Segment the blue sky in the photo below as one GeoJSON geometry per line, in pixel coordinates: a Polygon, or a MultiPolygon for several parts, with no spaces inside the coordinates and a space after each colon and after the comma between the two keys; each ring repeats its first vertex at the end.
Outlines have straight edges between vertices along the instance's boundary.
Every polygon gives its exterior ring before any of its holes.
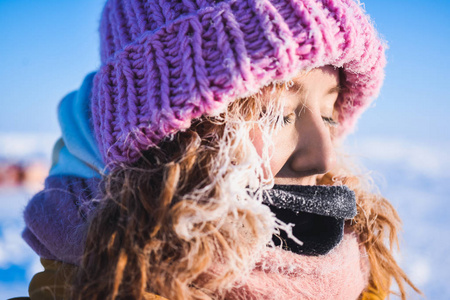
{"type": "Polygon", "coordinates": [[[398,0],[393,1],[373,0],[365,2],[367,11],[375,22],[376,27],[388,42],[390,48],[387,52],[388,63],[386,70],[386,78],[380,97],[375,103],[375,108],[368,110],[361,120],[359,135],[374,134],[387,134],[390,130],[392,135],[427,141],[449,138],[447,120],[450,107],[450,56],[448,51],[450,44],[450,1],[442,0],[438,1],[398,0]]]}
{"type": "Polygon", "coordinates": [[[0,113],[0,132],[20,131],[25,132],[58,132],[56,113],[56,105],[63,96],[72,90],[78,88],[85,74],[98,68],[99,64],[99,46],[97,30],[100,13],[104,0],[79,0],[75,1],[57,0],[0,0],[0,58],[0,89],[1,101],[3,108],[0,113]]]}
{"type": "MultiPolygon", "coordinates": [[[[100,13],[105,0],[0,0],[0,98],[2,106],[0,113],[0,133],[9,132],[57,133],[56,105],[65,94],[78,87],[85,74],[98,68],[99,64],[99,46],[97,29],[100,13]]],[[[433,1],[403,0],[369,0],[364,2],[367,11],[375,22],[377,28],[390,45],[385,83],[379,98],[360,121],[357,136],[376,135],[400,136],[427,141],[431,140],[448,139],[447,127],[447,113],[450,109],[450,89],[446,86],[450,81],[450,57],[447,53],[450,48],[450,1],[444,0],[433,1]]]]}

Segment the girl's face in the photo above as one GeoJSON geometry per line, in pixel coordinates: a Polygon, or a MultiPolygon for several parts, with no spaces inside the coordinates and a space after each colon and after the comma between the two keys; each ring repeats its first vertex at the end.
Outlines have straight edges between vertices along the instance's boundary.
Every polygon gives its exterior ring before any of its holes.
{"type": "MultiPolygon", "coordinates": [[[[303,73],[294,79],[294,85],[281,94],[285,101],[283,121],[283,126],[272,135],[274,148],[268,149],[271,156],[270,166],[272,172],[275,176],[275,184],[315,185],[318,174],[325,174],[335,166],[336,158],[332,139],[334,128],[338,125],[335,120],[337,116],[334,108],[339,92],[339,70],[329,66],[314,69],[307,73],[303,73]]],[[[251,129],[250,135],[259,154],[261,156],[263,143],[259,129],[251,129]]]]}

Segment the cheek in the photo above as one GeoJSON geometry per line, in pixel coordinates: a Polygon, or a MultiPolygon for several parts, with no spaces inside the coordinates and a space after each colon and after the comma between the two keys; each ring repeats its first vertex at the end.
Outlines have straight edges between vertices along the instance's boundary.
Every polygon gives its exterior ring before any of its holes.
{"type": "Polygon", "coordinates": [[[270,163],[272,172],[275,177],[280,170],[281,170],[288,160],[294,151],[292,143],[292,139],[288,139],[283,136],[284,135],[280,135],[274,138],[274,143],[275,147],[273,150],[273,155],[270,163]]]}
{"type": "Polygon", "coordinates": [[[260,130],[258,129],[252,129],[249,134],[251,140],[259,156],[262,157],[263,143],[263,142],[260,130]]]}
{"type": "MultiPolygon", "coordinates": [[[[294,150],[295,146],[292,138],[288,138],[286,134],[279,132],[272,137],[274,147],[269,147],[269,156],[271,156],[270,167],[274,177],[281,169],[284,166],[294,150]]],[[[250,130],[250,137],[252,140],[253,145],[254,145],[259,156],[262,157],[263,146],[264,146],[260,130],[250,130]]]]}

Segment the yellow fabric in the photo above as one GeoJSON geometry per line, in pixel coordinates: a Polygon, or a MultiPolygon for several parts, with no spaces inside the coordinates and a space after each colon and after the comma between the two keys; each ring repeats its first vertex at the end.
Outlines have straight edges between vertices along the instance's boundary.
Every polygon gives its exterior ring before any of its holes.
{"type": "MultiPolygon", "coordinates": [[[[29,295],[31,300],[62,300],[66,299],[64,296],[69,281],[72,275],[76,270],[76,266],[53,260],[40,259],[45,271],[35,274],[30,283],[29,288],[29,295]]],[[[155,295],[151,298],[146,298],[149,300],[168,300],[160,296],[155,295]]]]}
{"type": "Polygon", "coordinates": [[[66,282],[71,274],[75,270],[75,266],[69,264],[65,264],[54,260],[41,259],[41,263],[44,267],[44,271],[39,273],[35,274],[30,283],[29,288],[29,295],[31,300],[60,300],[64,299],[65,286],[66,282]]]}

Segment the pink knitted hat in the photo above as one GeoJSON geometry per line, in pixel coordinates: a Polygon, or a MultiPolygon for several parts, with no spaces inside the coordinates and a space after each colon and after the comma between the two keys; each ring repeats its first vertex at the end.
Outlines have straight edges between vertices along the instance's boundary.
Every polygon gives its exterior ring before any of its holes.
{"type": "Polygon", "coordinates": [[[94,79],[91,104],[94,133],[105,163],[113,165],[118,162],[132,163],[139,159],[139,152],[154,146],[166,136],[189,127],[193,119],[204,115],[215,115],[226,110],[228,104],[235,99],[253,94],[272,81],[284,81],[292,78],[302,70],[329,65],[343,68],[345,79],[342,83],[345,88],[337,100],[341,110],[339,136],[342,137],[353,128],[357,118],[377,95],[383,81],[385,60],[384,47],[368,17],[359,4],[352,0],[182,0],[177,1],[127,0],[108,0],[102,14],[100,30],[101,38],[101,67],[94,79]]]}

